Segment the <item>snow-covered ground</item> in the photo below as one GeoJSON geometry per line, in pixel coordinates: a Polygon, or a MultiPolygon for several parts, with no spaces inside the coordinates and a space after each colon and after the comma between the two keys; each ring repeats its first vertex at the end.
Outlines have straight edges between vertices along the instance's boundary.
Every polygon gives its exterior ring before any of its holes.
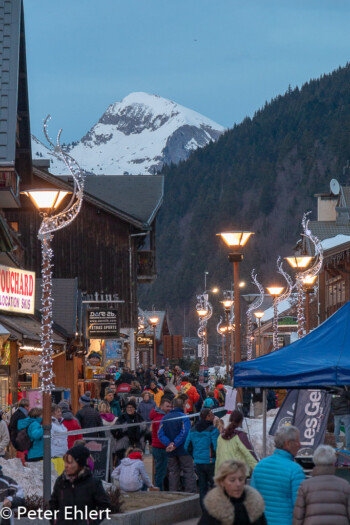
{"type": "MultiPolygon", "coordinates": [[[[43,482],[43,462],[35,462],[27,463],[25,468],[19,458],[9,459],[0,458],[0,465],[2,468],[5,475],[9,476],[22,486],[25,496],[34,495],[42,496],[43,482]]],[[[52,463],[51,466],[51,487],[53,490],[54,483],[57,477],[57,473],[52,463]]]]}

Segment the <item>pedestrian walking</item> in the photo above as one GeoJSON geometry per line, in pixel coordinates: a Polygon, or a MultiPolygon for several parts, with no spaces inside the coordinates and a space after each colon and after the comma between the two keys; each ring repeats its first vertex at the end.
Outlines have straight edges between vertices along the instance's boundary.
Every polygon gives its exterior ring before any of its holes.
{"type": "Polygon", "coordinates": [[[101,511],[107,511],[110,507],[110,500],[103,488],[101,480],[94,477],[91,472],[86,463],[90,453],[88,449],[82,445],[76,445],[67,451],[64,457],[65,466],[64,471],[56,480],[49,504],[50,510],[57,513],[57,517],[55,521],[55,525],[88,525],[97,524],[103,521],[103,517],[108,517],[108,513],[103,514],[101,511]],[[92,514],[93,510],[100,512],[99,518],[93,519],[92,514]],[[67,516],[66,508],[69,508],[71,514],[67,516]],[[77,517],[71,518],[73,511],[77,517]]]}
{"type": "Polygon", "coordinates": [[[9,430],[10,440],[13,446],[17,449],[16,444],[16,440],[18,431],[17,424],[19,419],[23,419],[28,417],[29,406],[29,402],[26,398],[22,398],[19,403],[19,407],[17,409],[12,415],[10,419],[8,430],[9,430]]]}
{"type": "Polygon", "coordinates": [[[6,450],[10,442],[10,437],[8,427],[6,422],[2,419],[3,413],[1,409],[0,410],[0,457],[4,457],[6,452],[6,450]]]}
{"type": "Polygon", "coordinates": [[[165,445],[168,457],[169,487],[169,491],[177,491],[181,490],[180,481],[180,474],[182,470],[183,475],[184,491],[191,493],[196,491],[196,485],[193,459],[186,451],[184,447],[188,432],[190,431],[191,426],[189,417],[185,415],[184,408],[184,402],[180,397],[173,400],[173,408],[161,421],[158,433],[159,440],[165,445]]]}
{"type": "MultiPolygon", "coordinates": [[[[62,422],[68,432],[69,431],[80,430],[81,427],[78,421],[74,416],[70,407],[69,403],[66,401],[60,401],[58,404],[62,411],[62,416],[63,420],[62,422]]],[[[75,441],[83,439],[83,434],[78,434],[76,435],[68,435],[68,449],[74,445],[75,441]]]]}
{"type": "Polygon", "coordinates": [[[260,492],[265,502],[266,508],[265,513],[269,525],[292,525],[293,517],[293,511],[299,487],[305,476],[302,467],[293,460],[300,447],[300,438],[299,431],[295,426],[289,425],[283,425],[277,432],[274,439],[276,448],[273,455],[263,458],[254,469],[251,484],[254,487],[260,492]]]}
{"type": "MultiPolygon", "coordinates": [[[[83,429],[98,427],[102,427],[102,420],[99,414],[91,405],[91,391],[86,391],[79,399],[79,403],[80,409],[76,412],[76,417],[82,428],[83,429]]],[[[89,434],[89,437],[98,437],[100,436],[99,432],[94,432],[89,434]]]]}
{"type": "Polygon", "coordinates": [[[141,415],[144,421],[150,421],[150,415],[151,411],[157,407],[157,405],[154,400],[152,394],[147,390],[145,390],[142,394],[142,400],[139,404],[137,409],[137,413],[141,415]]]}
{"type": "Polygon", "coordinates": [[[203,509],[203,500],[209,489],[213,488],[217,442],[219,435],[219,431],[214,425],[214,415],[210,408],[203,408],[200,413],[200,419],[188,434],[185,444],[185,449],[193,458],[198,478],[200,499],[200,503],[203,509]]]}
{"type": "Polygon", "coordinates": [[[115,385],[112,385],[107,388],[106,387],[104,399],[109,405],[112,414],[118,418],[122,415],[122,412],[119,401],[116,399],[116,395],[119,398],[116,393],[116,389],[115,385]]]}
{"type": "Polygon", "coordinates": [[[333,448],[327,445],[320,445],[315,451],[313,457],[313,461],[315,465],[312,472],[312,477],[304,481],[300,484],[293,514],[293,525],[349,525],[350,521],[350,486],[347,481],[336,476],[335,472],[336,454],[333,448]]]}
{"type": "Polygon", "coordinates": [[[17,441],[16,439],[18,445],[19,433],[22,430],[26,429],[27,434],[31,442],[31,447],[30,445],[25,454],[25,458],[27,462],[33,462],[38,461],[43,459],[43,438],[42,415],[42,409],[35,407],[30,410],[27,417],[23,419],[19,419],[17,423],[18,428],[17,441]]]}
{"type": "Polygon", "coordinates": [[[128,400],[127,402],[125,411],[117,422],[123,426],[123,428],[118,429],[116,435],[117,439],[116,454],[121,461],[125,456],[126,450],[130,447],[144,449],[145,441],[144,437],[146,430],[146,426],[141,416],[136,411],[136,403],[132,400],[128,400]]]}
{"type": "Polygon", "coordinates": [[[164,489],[164,482],[167,472],[168,457],[165,445],[158,439],[158,432],[160,423],[164,416],[170,412],[171,408],[171,403],[167,397],[163,396],[160,402],[160,406],[153,409],[150,414],[150,419],[152,422],[152,454],[154,459],[155,469],[155,486],[159,488],[162,492],[164,489]]]}
{"type": "Polygon", "coordinates": [[[245,484],[246,482],[247,471],[245,463],[232,459],[222,463],[214,479],[216,487],[209,492],[204,500],[204,507],[203,514],[198,525],[268,525],[264,513],[264,500],[257,490],[245,484]]]}
{"type": "Polygon", "coordinates": [[[250,473],[254,469],[257,464],[257,458],[253,450],[253,448],[246,434],[241,427],[243,420],[243,415],[239,410],[235,410],[230,414],[229,425],[222,433],[218,439],[217,446],[215,470],[217,470],[224,461],[231,459],[236,459],[245,462],[249,468],[250,473]]]}

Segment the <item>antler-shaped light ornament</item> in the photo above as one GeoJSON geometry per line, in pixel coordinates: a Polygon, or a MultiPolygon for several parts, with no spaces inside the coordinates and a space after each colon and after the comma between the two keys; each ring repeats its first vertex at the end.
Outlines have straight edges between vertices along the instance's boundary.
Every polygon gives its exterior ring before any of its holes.
{"type": "Polygon", "coordinates": [[[262,285],[258,282],[257,278],[257,274],[254,268],[251,273],[252,283],[256,285],[259,291],[259,294],[253,302],[249,307],[247,311],[247,360],[252,360],[253,340],[252,334],[253,332],[253,325],[252,314],[255,310],[259,308],[263,302],[264,298],[264,289],[262,285]]]}
{"type": "Polygon", "coordinates": [[[298,334],[299,339],[305,335],[304,297],[305,299],[304,288],[304,282],[309,280],[311,283],[318,274],[322,268],[323,264],[323,248],[321,243],[317,237],[313,235],[309,227],[309,221],[308,217],[311,213],[311,211],[304,213],[302,220],[303,234],[304,240],[308,239],[313,246],[314,258],[312,266],[303,272],[299,272],[296,279],[298,300],[297,301],[298,334]]]}
{"type": "Polygon", "coordinates": [[[52,353],[53,334],[52,325],[52,266],[53,251],[51,245],[53,237],[53,233],[69,225],[77,216],[81,208],[83,198],[84,180],[84,176],[78,164],[72,157],[62,150],[60,143],[60,137],[63,129],[59,130],[55,146],[50,139],[47,130],[47,123],[50,118],[50,114],[44,121],[44,132],[45,136],[53,150],[54,155],[62,159],[72,175],[74,184],[72,196],[69,203],[63,211],[55,215],[42,212],[42,221],[38,233],[38,237],[41,243],[42,251],[42,314],[41,339],[42,352],[41,361],[41,390],[50,394],[53,388],[52,353]]]}
{"type": "Polygon", "coordinates": [[[289,275],[284,271],[283,267],[283,263],[281,257],[278,257],[277,262],[277,272],[282,275],[285,280],[287,284],[285,290],[281,295],[274,297],[273,304],[274,311],[273,324],[273,346],[274,350],[278,350],[279,346],[278,341],[278,304],[287,299],[289,299],[290,296],[294,287],[293,281],[289,275]]]}
{"type": "Polygon", "coordinates": [[[201,343],[201,365],[205,365],[205,360],[206,348],[205,341],[207,321],[211,318],[213,311],[212,306],[208,300],[208,293],[204,293],[200,295],[197,295],[197,299],[196,310],[199,317],[199,327],[197,333],[200,339],[201,343]]]}

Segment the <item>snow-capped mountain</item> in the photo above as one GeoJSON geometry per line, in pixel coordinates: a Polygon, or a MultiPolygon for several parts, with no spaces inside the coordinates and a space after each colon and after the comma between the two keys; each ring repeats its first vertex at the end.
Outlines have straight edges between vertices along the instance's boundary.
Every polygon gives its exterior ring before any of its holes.
{"type": "MultiPolygon", "coordinates": [[[[81,140],[65,146],[70,155],[75,158],[82,168],[89,173],[109,175],[118,174],[151,174],[160,170],[164,164],[176,163],[187,158],[191,151],[218,139],[225,129],[218,124],[194,111],[161,97],[144,93],[132,93],[119,102],[110,105],[100,119],[81,140]]],[[[55,174],[67,174],[67,170],[62,162],[56,159],[39,140],[33,137],[32,146],[33,159],[51,158],[50,171],[55,174]]]]}

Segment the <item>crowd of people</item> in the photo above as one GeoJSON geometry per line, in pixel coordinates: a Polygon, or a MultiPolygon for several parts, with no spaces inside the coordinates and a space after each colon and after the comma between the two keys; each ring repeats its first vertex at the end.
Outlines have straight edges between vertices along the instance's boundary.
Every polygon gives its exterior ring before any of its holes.
{"type": "MultiPolygon", "coordinates": [[[[54,487],[50,503],[50,509],[62,510],[66,504],[93,509],[108,509],[109,501],[100,481],[94,477],[94,461],[79,430],[93,429],[86,437],[110,437],[113,466],[109,480],[126,492],[149,490],[199,492],[202,514],[199,525],[341,525],[350,524],[350,484],[335,476],[335,452],[331,447],[322,444],[315,452],[314,459],[315,467],[311,478],[306,480],[303,469],[294,459],[300,447],[299,430],[291,425],[281,427],[276,434],[274,454],[259,461],[247,434],[242,427],[244,414],[238,410],[231,411],[226,427],[220,417],[225,411],[225,386],[219,378],[212,390],[205,390],[195,377],[186,376],[177,365],[172,372],[168,367],[158,371],[154,365],[145,370],[139,369],[134,373],[126,368],[117,377],[107,376],[101,385],[100,400],[93,399],[88,390],[79,397],[79,410],[74,415],[67,400],[52,405],[52,425],[51,456],[59,476],[54,487]],[[144,454],[150,451],[154,460],[154,480],[150,479],[144,464],[144,454]],[[66,435],[71,430],[77,431],[75,435],[66,435]]],[[[43,457],[43,439],[42,412],[40,408],[29,409],[28,399],[22,399],[12,416],[8,428],[0,423],[0,435],[8,433],[8,439],[23,462],[41,461],[43,457]]],[[[251,393],[253,403],[259,403],[257,391],[251,393]]],[[[6,439],[0,442],[0,455],[6,448],[6,439]]],[[[19,502],[23,495],[17,486],[16,492],[19,502]]],[[[6,496],[6,505],[14,505],[6,496]]]]}

